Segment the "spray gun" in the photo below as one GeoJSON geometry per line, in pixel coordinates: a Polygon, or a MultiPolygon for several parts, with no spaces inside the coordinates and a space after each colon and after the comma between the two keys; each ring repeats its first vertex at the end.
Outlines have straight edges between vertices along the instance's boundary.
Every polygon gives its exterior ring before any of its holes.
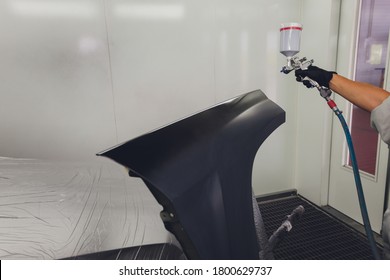
{"type": "Polygon", "coordinates": [[[287,65],[284,66],[281,71],[286,74],[290,73],[292,70],[303,69],[307,69],[313,62],[313,60],[307,60],[305,57],[301,59],[295,56],[300,50],[300,40],[302,29],[302,25],[298,23],[289,23],[285,24],[282,24],[280,30],[280,52],[287,57],[287,65]]]}
{"type": "MultiPolygon", "coordinates": [[[[300,40],[302,29],[302,25],[298,23],[288,23],[286,24],[282,24],[280,30],[280,52],[287,57],[287,64],[281,68],[281,72],[287,74],[294,70],[307,70],[309,66],[313,64],[314,60],[312,59],[308,60],[306,57],[300,58],[295,56],[300,50],[300,40]]],[[[321,86],[315,81],[307,77],[303,77],[305,78],[301,78],[300,82],[309,81],[312,86],[318,89],[320,95],[329,102],[332,91],[328,88],[321,86]]]]}
{"type": "MultiPolygon", "coordinates": [[[[350,153],[351,160],[359,202],[361,212],[365,229],[370,247],[373,255],[375,259],[380,259],[380,257],[372,231],[368,215],[358,166],[352,140],[347,123],[344,118],[341,110],[339,110],[336,104],[331,98],[332,91],[328,88],[320,85],[315,81],[307,77],[298,77],[297,80],[301,82],[308,81],[312,87],[316,88],[339,119],[343,128],[350,153]]],[[[282,68],[281,72],[287,74],[294,70],[306,70],[313,64],[314,60],[307,60],[306,57],[301,59],[295,55],[300,52],[300,38],[302,30],[302,25],[298,23],[290,23],[286,24],[282,24],[280,30],[280,52],[287,57],[287,64],[282,68]]]]}
{"type": "Polygon", "coordinates": [[[309,60],[305,57],[301,59],[295,55],[300,52],[300,40],[302,29],[302,25],[298,23],[288,23],[286,24],[282,24],[280,30],[280,53],[286,56],[287,60],[287,64],[282,68],[281,72],[287,74],[294,70],[300,69],[305,70],[315,61],[313,59],[309,60]]]}

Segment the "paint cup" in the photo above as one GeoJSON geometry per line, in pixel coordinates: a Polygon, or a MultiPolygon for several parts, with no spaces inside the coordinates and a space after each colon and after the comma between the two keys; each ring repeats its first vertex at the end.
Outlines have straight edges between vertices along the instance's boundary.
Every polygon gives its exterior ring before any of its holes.
{"type": "Polygon", "coordinates": [[[302,25],[298,23],[284,23],[286,24],[281,24],[280,33],[280,52],[288,58],[290,58],[297,54],[300,50],[300,40],[302,29],[302,25]]]}

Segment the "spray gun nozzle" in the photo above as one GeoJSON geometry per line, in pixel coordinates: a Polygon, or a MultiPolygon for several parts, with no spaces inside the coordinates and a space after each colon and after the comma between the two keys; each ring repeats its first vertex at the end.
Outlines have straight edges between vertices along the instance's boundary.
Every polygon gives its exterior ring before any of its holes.
{"type": "Polygon", "coordinates": [[[287,66],[283,66],[283,67],[280,72],[285,73],[283,74],[288,74],[294,69],[289,69],[287,66]]]}

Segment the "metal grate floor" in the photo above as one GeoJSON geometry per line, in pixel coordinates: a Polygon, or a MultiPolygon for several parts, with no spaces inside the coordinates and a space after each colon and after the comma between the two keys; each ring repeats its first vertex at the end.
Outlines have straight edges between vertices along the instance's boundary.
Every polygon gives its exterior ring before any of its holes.
{"type": "MultiPolygon", "coordinates": [[[[263,218],[268,237],[275,231],[296,206],[302,205],[305,209],[303,216],[293,228],[288,235],[279,245],[274,251],[275,259],[288,260],[362,260],[373,259],[367,239],[363,234],[341,222],[314,205],[299,196],[295,196],[269,201],[263,201],[258,204],[263,218]]],[[[378,246],[381,254],[383,250],[378,246]]]]}

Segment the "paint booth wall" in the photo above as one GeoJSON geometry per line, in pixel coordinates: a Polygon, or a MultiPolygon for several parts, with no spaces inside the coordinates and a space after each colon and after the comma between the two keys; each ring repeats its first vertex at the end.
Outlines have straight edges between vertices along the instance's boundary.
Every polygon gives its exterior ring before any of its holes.
{"type": "Polygon", "coordinates": [[[257,89],[263,90],[269,98],[281,106],[287,112],[287,122],[270,136],[260,149],[254,168],[254,186],[257,194],[283,190],[293,185],[295,150],[297,85],[292,75],[287,77],[278,72],[286,60],[279,53],[279,27],[281,22],[300,21],[301,1],[285,0],[241,0],[148,0],[2,0],[0,4],[0,127],[1,135],[0,156],[70,160],[83,160],[95,157],[95,153],[237,95],[257,89]]]}

